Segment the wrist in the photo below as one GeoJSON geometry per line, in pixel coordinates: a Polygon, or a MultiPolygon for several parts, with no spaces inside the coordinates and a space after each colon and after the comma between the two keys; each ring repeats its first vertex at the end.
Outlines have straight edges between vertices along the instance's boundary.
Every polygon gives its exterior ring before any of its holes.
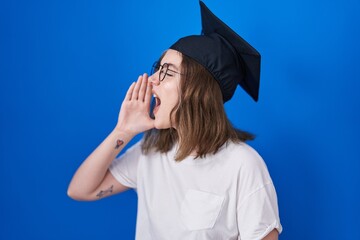
{"type": "Polygon", "coordinates": [[[117,126],[113,129],[112,133],[113,131],[113,133],[116,137],[117,138],[123,140],[121,141],[129,142],[136,134],[130,132],[117,126]]]}

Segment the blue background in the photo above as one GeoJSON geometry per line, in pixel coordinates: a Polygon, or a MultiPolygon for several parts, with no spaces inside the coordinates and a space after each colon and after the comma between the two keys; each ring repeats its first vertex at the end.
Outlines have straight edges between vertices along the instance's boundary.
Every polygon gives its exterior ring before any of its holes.
{"type": "MultiPolygon", "coordinates": [[[[129,84],[144,72],[149,72],[151,65],[165,49],[182,36],[199,33],[201,29],[199,6],[197,0],[171,1],[13,1],[0,2],[0,187],[1,191],[0,206],[0,239],[133,239],[135,234],[136,210],[137,201],[135,192],[131,191],[95,202],[76,202],[67,197],[66,190],[73,173],[80,164],[110,132],[116,123],[120,105],[129,84]]],[[[251,143],[265,159],[277,189],[281,219],[284,229],[281,239],[360,239],[359,155],[360,113],[360,71],[359,64],[360,2],[351,0],[241,1],[224,1],[206,0],[206,4],[213,12],[254,46],[262,55],[261,89],[259,103],[254,103],[239,87],[232,101],[225,105],[230,119],[236,126],[257,134],[257,139],[251,143]]]]}

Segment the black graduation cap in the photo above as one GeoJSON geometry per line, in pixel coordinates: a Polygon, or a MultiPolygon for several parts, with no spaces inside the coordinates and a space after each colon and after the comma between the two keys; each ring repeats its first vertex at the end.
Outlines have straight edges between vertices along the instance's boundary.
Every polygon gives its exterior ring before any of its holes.
{"type": "Polygon", "coordinates": [[[189,36],[180,39],[170,47],[193,59],[206,68],[211,73],[218,83],[221,89],[223,96],[223,101],[225,102],[231,99],[235,91],[238,84],[256,101],[258,100],[259,85],[260,79],[260,53],[255,49],[235,32],[212,13],[202,1],[200,2],[202,21],[202,34],[189,36]]]}

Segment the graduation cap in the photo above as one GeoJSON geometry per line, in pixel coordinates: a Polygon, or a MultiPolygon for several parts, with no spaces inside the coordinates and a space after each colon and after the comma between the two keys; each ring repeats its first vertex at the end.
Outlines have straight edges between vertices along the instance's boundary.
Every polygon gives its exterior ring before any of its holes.
{"type": "Polygon", "coordinates": [[[194,35],[185,37],[180,39],[169,48],[175,50],[193,59],[208,70],[219,84],[223,97],[223,101],[225,102],[231,99],[235,91],[238,84],[256,101],[258,100],[259,85],[260,79],[260,53],[255,49],[235,32],[212,13],[202,1],[200,1],[202,24],[202,31],[201,35],[194,35]]]}

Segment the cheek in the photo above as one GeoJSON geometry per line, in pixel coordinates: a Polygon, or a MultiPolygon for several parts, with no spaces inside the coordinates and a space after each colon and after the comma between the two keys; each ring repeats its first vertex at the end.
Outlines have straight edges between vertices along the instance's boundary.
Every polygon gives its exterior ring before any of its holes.
{"type": "Polygon", "coordinates": [[[169,104],[168,106],[172,108],[174,108],[177,104],[179,100],[177,92],[175,92],[170,96],[169,100],[169,104]]]}
{"type": "Polygon", "coordinates": [[[176,107],[179,101],[179,88],[177,86],[173,86],[165,91],[167,92],[166,97],[167,95],[166,103],[166,107],[169,108],[170,112],[174,107],[176,107]]]}

